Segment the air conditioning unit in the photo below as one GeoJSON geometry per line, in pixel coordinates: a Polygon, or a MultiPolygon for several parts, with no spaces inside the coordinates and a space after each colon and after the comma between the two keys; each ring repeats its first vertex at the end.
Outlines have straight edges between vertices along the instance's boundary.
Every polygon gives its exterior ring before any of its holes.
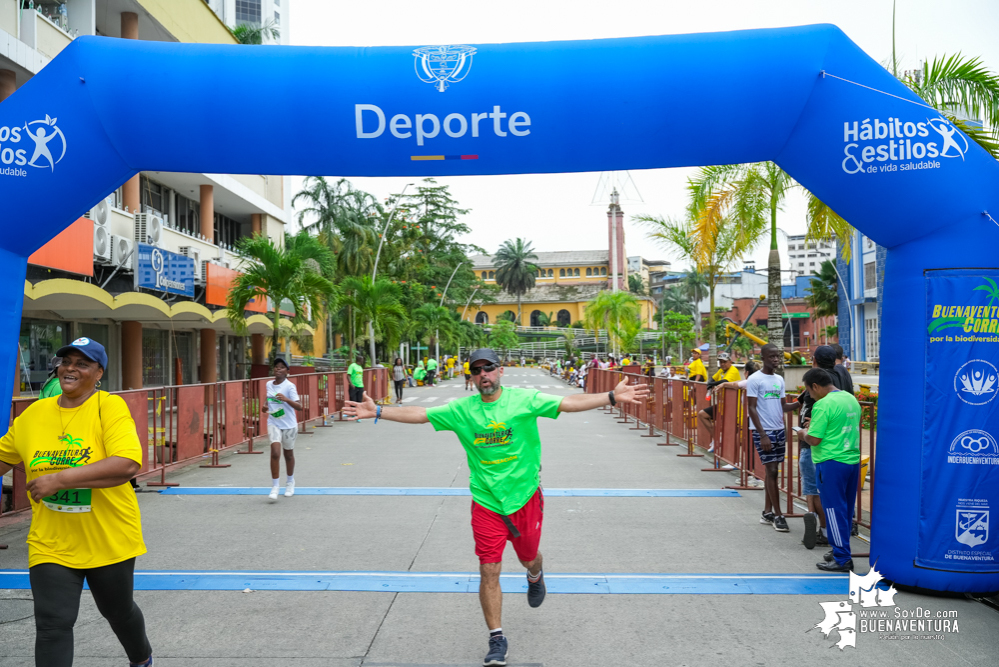
{"type": "Polygon", "coordinates": [[[96,226],[105,227],[107,224],[113,204],[113,199],[109,196],[93,207],[85,216],[92,220],[96,226]]]}
{"type": "Polygon", "coordinates": [[[105,265],[112,263],[112,236],[105,225],[98,224],[95,219],[93,230],[93,247],[94,263],[105,265]]]}
{"type": "Polygon", "coordinates": [[[124,270],[131,270],[133,265],[135,241],[126,237],[113,235],[111,237],[111,264],[124,270]]]}
{"type": "Polygon", "coordinates": [[[204,281],[206,275],[200,257],[200,249],[195,247],[183,246],[179,248],[179,253],[194,260],[194,282],[201,285],[204,281]]]}
{"type": "Polygon", "coordinates": [[[135,214],[135,237],[136,242],[158,245],[162,237],[164,223],[162,217],[150,212],[135,214]]]}

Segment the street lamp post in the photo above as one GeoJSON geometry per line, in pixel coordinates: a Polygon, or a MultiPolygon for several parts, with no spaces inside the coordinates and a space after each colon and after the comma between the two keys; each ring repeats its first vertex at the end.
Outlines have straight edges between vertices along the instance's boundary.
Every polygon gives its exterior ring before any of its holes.
{"type": "MultiPolygon", "coordinates": [[[[392,221],[397,210],[402,202],[406,189],[413,184],[408,182],[404,187],[391,211],[388,219],[383,228],[373,267],[372,276],[372,286],[374,286],[381,250],[384,243],[388,228],[392,221]]],[[[376,363],[375,352],[375,341],[374,336],[373,321],[369,319],[368,324],[369,346],[372,365],[376,363]]]]}
{"type": "MultiPolygon", "coordinates": [[[[441,296],[441,299],[439,304],[439,308],[443,306],[443,302],[447,291],[457,271],[465,262],[463,261],[458,263],[452,273],[441,296]]],[[[439,364],[439,328],[435,333],[435,359],[438,359],[439,364]]]]}

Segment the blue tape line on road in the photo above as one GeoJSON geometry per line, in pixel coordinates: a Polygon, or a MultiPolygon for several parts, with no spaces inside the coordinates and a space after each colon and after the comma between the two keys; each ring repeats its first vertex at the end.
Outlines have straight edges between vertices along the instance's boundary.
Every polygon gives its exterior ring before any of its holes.
{"type": "MultiPolygon", "coordinates": [[[[399,572],[321,572],[137,571],[135,575],[135,590],[232,590],[402,592],[427,593],[478,593],[479,575],[471,573],[399,572]]],[[[557,594],[670,594],[693,595],[807,595],[846,596],[849,588],[849,576],[837,574],[794,575],[782,574],[641,574],[545,573],[547,592],[557,594]]],[[[0,589],[29,589],[27,570],[0,570],[0,589]]],[[[526,579],[523,574],[500,575],[503,592],[514,593],[527,591],[526,579]]]]}
{"type": "MultiPolygon", "coordinates": [[[[735,498],[741,496],[738,491],[730,489],[566,489],[544,488],[545,497],[716,497],[735,498]]],[[[295,495],[367,495],[390,496],[471,496],[468,488],[431,487],[296,487],[295,495]]],[[[159,493],[166,495],[267,495],[272,487],[168,487],[159,493]]]]}

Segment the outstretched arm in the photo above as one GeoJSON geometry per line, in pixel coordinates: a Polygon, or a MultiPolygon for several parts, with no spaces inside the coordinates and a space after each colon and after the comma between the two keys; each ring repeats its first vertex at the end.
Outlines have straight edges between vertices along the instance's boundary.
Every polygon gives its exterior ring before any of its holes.
{"type": "MultiPolygon", "coordinates": [[[[559,407],[559,412],[581,412],[605,406],[610,404],[610,399],[607,393],[598,394],[576,394],[565,397],[559,407]]],[[[637,404],[647,399],[649,392],[648,384],[643,383],[632,385],[628,385],[628,379],[624,379],[614,389],[615,402],[626,404],[632,403],[637,404]]]]}
{"type": "MultiPolygon", "coordinates": [[[[412,424],[420,424],[429,423],[425,408],[410,406],[404,407],[385,407],[382,411],[380,418],[390,421],[412,424]]],[[[364,392],[362,402],[345,401],[344,413],[349,421],[355,421],[361,419],[374,419],[377,413],[377,407],[374,401],[364,392]]]]}

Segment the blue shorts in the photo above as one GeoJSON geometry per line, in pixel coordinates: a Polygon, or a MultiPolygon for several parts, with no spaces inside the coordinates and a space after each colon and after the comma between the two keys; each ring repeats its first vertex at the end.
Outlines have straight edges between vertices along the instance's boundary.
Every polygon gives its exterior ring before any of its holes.
{"type": "Polygon", "coordinates": [[[761,462],[765,465],[771,463],[780,463],[784,461],[786,448],[786,437],[784,429],[776,430],[771,430],[766,432],[771,442],[771,452],[764,452],[761,447],[759,433],[754,429],[750,431],[754,446],[760,458],[761,462]]]}
{"type": "Polygon", "coordinates": [[[801,447],[799,453],[799,465],[801,477],[802,494],[807,496],[810,495],[814,496],[819,495],[818,489],[816,483],[816,469],[812,459],[811,447],[801,447]]]}

